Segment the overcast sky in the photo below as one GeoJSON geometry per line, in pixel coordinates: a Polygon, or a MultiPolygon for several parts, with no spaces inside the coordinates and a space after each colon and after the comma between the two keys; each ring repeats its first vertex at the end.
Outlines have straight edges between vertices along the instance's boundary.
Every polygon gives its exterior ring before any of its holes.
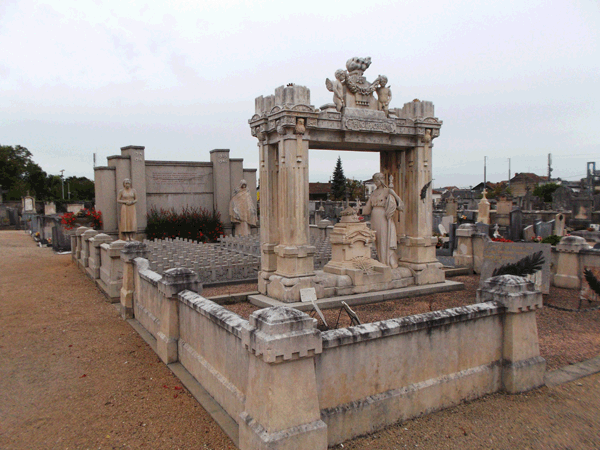
{"type": "MultiPolygon", "coordinates": [[[[585,175],[587,161],[600,162],[600,4],[599,0],[545,1],[512,0],[399,2],[395,1],[199,1],[24,1],[0,0],[0,145],[25,145],[45,171],[54,174],[65,168],[65,176],[93,176],[93,152],[98,154],[98,166],[125,145],[145,145],[146,159],[208,161],[211,148],[229,148],[231,157],[244,158],[246,167],[259,167],[256,139],[251,136],[247,121],[254,113],[254,97],[272,94],[276,87],[292,82],[311,89],[311,103],[317,107],[332,101],[323,81],[354,56],[371,56],[373,63],[365,75],[370,82],[380,74],[387,74],[393,93],[392,108],[417,98],[434,102],[436,116],[445,122],[433,148],[434,186],[471,186],[483,181],[483,157],[488,156],[488,181],[507,179],[509,157],[513,172],[547,173],[547,153],[552,153],[555,178],[577,179],[585,175]]],[[[310,181],[327,181],[332,174],[337,156],[341,155],[346,176],[365,180],[378,170],[378,155],[329,151],[310,151],[310,181]]]]}

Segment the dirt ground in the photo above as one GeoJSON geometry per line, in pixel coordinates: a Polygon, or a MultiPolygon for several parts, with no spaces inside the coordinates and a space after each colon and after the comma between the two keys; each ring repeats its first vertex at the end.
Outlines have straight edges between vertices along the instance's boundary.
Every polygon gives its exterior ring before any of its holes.
{"type": "MultiPolygon", "coordinates": [[[[51,249],[37,247],[28,235],[21,231],[0,231],[0,449],[233,449],[234,445],[131,327],[119,317],[115,309],[95,287],[71,262],[70,255],[55,255],[51,249]]],[[[543,388],[531,393],[513,396],[498,394],[387,428],[372,435],[344,443],[344,449],[389,449],[412,448],[437,449],[594,449],[600,448],[600,378],[598,374],[553,388],[543,388]]],[[[564,330],[554,326],[554,332],[561,333],[559,341],[572,334],[573,352],[563,358],[574,361],[598,355],[598,347],[579,349],[582,340],[596,340],[600,332],[597,321],[586,322],[582,313],[574,313],[583,327],[590,327],[587,335],[575,331],[573,325],[558,318],[552,320],[562,323],[564,330]]],[[[540,336],[544,322],[540,316],[540,336]]],[[[206,290],[205,295],[216,295],[206,290]]]]}

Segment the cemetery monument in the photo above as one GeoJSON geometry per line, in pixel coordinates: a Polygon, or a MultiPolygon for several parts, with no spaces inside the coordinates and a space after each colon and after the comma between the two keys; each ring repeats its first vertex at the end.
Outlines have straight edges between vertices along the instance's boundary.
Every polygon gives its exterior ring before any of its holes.
{"type": "Polygon", "coordinates": [[[389,107],[390,93],[386,76],[380,75],[372,83],[363,75],[371,64],[370,58],[355,58],[348,59],[345,69],[335,71],[335,81],[327,80],[326,85],[333,94],[333,102],[317,108],[310,104],[310,91],[306,87],[292,84],[276,88],[275,94],[256,98],[254,115],[249,122],[252,134],[258,139],[261,187],[261,270],[259,276],[259,291],[266,296],[285,302],[300,301],[300,289],[315,288],[318,299],[348,293],[376,291],[415,285],[443,283],[445,279],[441,264],[437,261],[435,252],[437,240],[432,234],[432,203],[431,199],[432,163],[432,140],[439,136],[442,122],[434,116],[434,107],[431,102],[414,100],[399,108],[389,107]],[[397,205],[404,201],[404,209],[396,207],[389,218],[385,214],[386,226],[378,225],[375,240],[393,237],[395,230],[395,241],[387,245],[389,256],[379,255],[380,261],[391,269],[391,281],[382,283],[374,279],[372,283],[368,282],[369,273],[365,273],[367,279],[362,286],[348,286],[348,277],[315,270],[314,258],[315,250],[309,239],[308,178],[308,149],[368,151],[380,153],[381,184],[389,187],[395,179],[393,198],[397,205]]]}
{"type": "Polygon", "coordinates": [[[242,179],[239,184],[239,188],[234,191],[234,195],[230,201],[229,210],[230,219],[234,226],[234,236],[249,236],[251,233],[251,226],[256,226],[257,220],[257,216],[256,209],[253,198],[248,190],[246,180],[242,179]]]}

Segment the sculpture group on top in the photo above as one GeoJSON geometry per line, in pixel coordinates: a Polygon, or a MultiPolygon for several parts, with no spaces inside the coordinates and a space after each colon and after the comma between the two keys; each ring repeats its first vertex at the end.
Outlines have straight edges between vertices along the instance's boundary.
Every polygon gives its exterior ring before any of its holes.
{"type": "Polygon", "coordinates": [[[370,57],[363,58],[359,57],[350,58],[346,63],[347,70],[340,69],[335,72],[335,80],[326,79],[326,86],[329,91],[334,92],[333,101],[338,112],[341,112],[345,108],[365,108],[383,111],[387,117],[390,117],[389,106],[392,96],[391,87],[387,86],[388,78],[384,75],[379,75],[373,83],[368,82],[363,75],[365,70],[369,68],[371,61],[370,57]],[[373,93],[377,93],[377,99],[373,98],[373,93]]]}

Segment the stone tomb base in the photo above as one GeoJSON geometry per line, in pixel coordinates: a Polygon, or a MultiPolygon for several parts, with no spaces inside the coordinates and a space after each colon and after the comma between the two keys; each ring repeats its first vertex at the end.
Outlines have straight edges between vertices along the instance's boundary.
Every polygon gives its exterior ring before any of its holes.
{"type": "MultiPolygon", "coordinates": [[[[432,294],[439,293],[464,290],[464,284],[459,282],[449,281],[445,281],[437,284],[419,285],[420,286],[413,285],[406,287],[370,292],[334,296],[317,299],[316,304],[322,309],[340,307],[342,301],[346,302],[349,306],[373,303],[432,294]]],[[[256,294],[248,296],[248,301],[254,305],[262,308],[285,305],[303,311],[309,311],[314,308],[310,302],[302,302],[298,301],[290,302],[283,302],[269,296],[260,294],[256,294]]]]}

